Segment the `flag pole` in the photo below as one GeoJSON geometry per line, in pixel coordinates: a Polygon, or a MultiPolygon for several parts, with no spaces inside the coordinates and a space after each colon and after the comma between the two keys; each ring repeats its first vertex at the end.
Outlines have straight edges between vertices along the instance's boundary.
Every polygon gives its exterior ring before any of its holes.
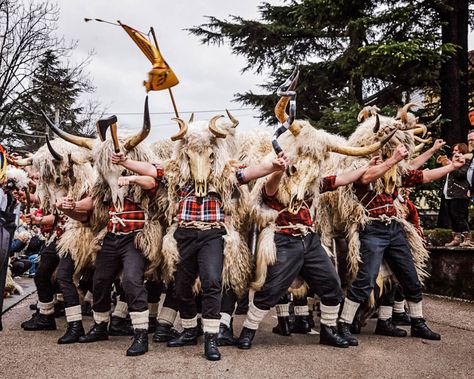
{"type": "MultiPolygon", "coordinates": [[[[172,90],[171,88],[168,88],[169,93],[174,110],[176,117],[179,118],[179,114],[177,108],[172,90]]],[[[159,49],[156,36],[154,30],[154,29],[151,25],[150,29],[156,48],[159,49]]]]}

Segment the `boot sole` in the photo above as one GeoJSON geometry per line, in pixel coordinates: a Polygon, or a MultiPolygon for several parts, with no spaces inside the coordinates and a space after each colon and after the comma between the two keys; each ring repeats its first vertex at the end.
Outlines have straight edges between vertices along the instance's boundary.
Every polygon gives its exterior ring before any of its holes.
{"type": "Polygon", "coordinates": [[[57,343],[61,345],[64,344],[68,344],[79,343],[79,339],[72,341],[64,341],[58,340],[58,342],[57,343]]]}
{"type": "Polygon", "coordinates": [[[92,343],[102,341],[108,340],[110,338],[106,337],[103,337],[105,338],[101,338],[92,340],[81,340],[79,339],[78,343],[92,343]]]}
{"type": "Polygon", "coordinates": [[[441,340],[441,336],[438,338],[431,338],[424,336],[417,335],[411,334],[411,337],[424,339],[426,340],[439,341],[441,340]]]}
{"type": "Polygon", "coordinates": [[[205,356],[206,359],[210,361],[218,361],[222,358],[220,356],[218,357],[211,357],[205,356]]]}
{"type": "Polygon", "coordinates": [[[23,330],[28,331],[50,331],[57,330],[57,328],[55,327],[48,327],[32,328],[24,327],[23,330]]]}
{"type": "Polygon", "coordinates": [[[247,346],[237,345],[238,348],[243,350],[247,350],[251,349],[251,346],[247,346]]]}
{"type": "Polygon", "coordinates": [[[148,351],[148,349],[145,350],[147,351],[135,353],[129,353],[127,350],[126,355],[127,356],[138,356],[146,354],[148,351]]]}
{"type": "Polygon", "coordinates": [[[390,334],[386,333],[374,332],[375,335],[385,336],[392,337],[397,337],[402,338],[407,336],[407,334],[401,335],[390,334]]]}
{"type": "Polygon", "coordinates": [[[349,346],[349,344],[348,343],[343,345],[339,345],[326,342],[321,342],[320,340],[320,345],[328,346],[332,347],[343,348],[348,348],[349,346]]]}

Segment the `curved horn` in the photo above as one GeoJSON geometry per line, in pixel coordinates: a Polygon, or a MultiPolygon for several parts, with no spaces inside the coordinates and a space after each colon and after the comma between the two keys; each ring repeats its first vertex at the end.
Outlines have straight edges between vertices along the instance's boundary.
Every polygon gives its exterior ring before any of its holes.
{"type": "Polygon", "coordinates": [[[188,124],[193,122],[194,120],[194,112],[193,112],[190,117],[189,122],[188,120],[188,124]]]}
{"type": "Polygon", "coordinates": [[[426,143],[430,143],[432,142],[432,138],[430,137],[426,139],[423,139],[415,135],[414,138],[415,141],[426,144],[426,143]]]}
{"type": "Polygon", "coordinates": [[[332,146],[329,151],[341,154],[352,156],[363,156],[371,154],[375,152],[380,149],[383,145],[389,141],[396,132],[398,130],[394,130],[386,137],[382,141],[372,144],[368,146],[359,147],[343,146],[332,146]]]}
{"type": "Polygon", "coordinates": [[[421,143],[415,146],[415,153],[418,153],[422,151],[425,145],[425,143],[421,143]]]}
{"type": "Polygon", "coordinates": [[[14,161],[14,163],[18,166],[24,167],[27,166],[31,166],[33,163],[33,158],[31,157],[24,159],[19,159],[14,161]]]}
{"type": "Polygon", "coordinates": [[[224,138],[228,135],[227,134],[218,129],[216,125],[216,121],[220,118],[225,117],[222,115],[217,115],[219,116],[215,116],[210,120],[209,125],[209,131],[217,138],[224,138]]]}
{"type": "Polygon", "coordinates": [[[50,142],[48,134],[46,134],[46,142],[48,149],[55,160],[60,161],[64,160],[63,159],[63,157],[57,152],[54,149],[50,142]]]}
{"type": "Polygon", "coordinates": [[[233,125],[231,126],[234,128],[235,128],[239,125],[239,121],[226,109],[226,112],[228,117],[231,121],[233,125]]]}
{"type": "Polygon", "coordinates": [[[179,122],[178,123],[180,128],[179,132],[171,137],[172,142],[173,141],[176,141],[182,139],[183,139],[187,132],[188,128],[186,124],[182,119],[178,118],[174,118],[171,120],[179,122]]]}
{"type": "Polygon", "coordinates": [[[379,131],[380,127],[380,122],[379,115],[377,114],[374,116],[376,117],[376,121],[375,125],[373,129],[373,132],[376,133],[379,131]]]}
{"type": "Polygon", "coordinates": [[[408,111],[412,109],[411,108],[419,106],[417,104],[413,103],[409,103],[405,105],[404,105],[402,109],[400,111],[400,118],[401,120],[405,125],[408,121],[408,111]]]}
{"type": "Polygon", "coordinates": [[[421,124],[417,124],[413,126],[413,127],[405,129],[405,131],[408,130],[413,130],[413,134],[418,135],[416,134],[421,134],[422,136],[426,134],[427,132],[427,128],[425,125],[421,124]]]}
{"type": "Polygon", "coordinates": [[[370,107],[366,106],[368,107],[364,107],[359,113],[357,117],[357,121],[360,122],[361,122],[368,118],[369,116],[369,111],[370,107]]]}
{"type": "Polygon", "coordinates": [[[133,149],[149,135],[151,128],[151,124],[149,111],[148,104],[148,96],[146,96],[144,108],[144,117],[142,130],[136,135],[128,138],[127,139],[124,145],[124,150],[129,151],[133,149]]]}
{"type": "Polygon", "coordinates": [[[94,144],[96,140],[93,138],[89,138],[77,136],[68,133],[58,128],[47,116],[43,110],[40,110],[43,116],[48,125],[56,135],[65,140],[77,146],[86,148],[92,150],[94,144]]]}
{"type": "MultiPolygon", "coordinates": [[[[275,107],[274,111],[277,118],[279,122],[283,124],[288,118],[289,116],[286,112],[286,108],[290,100],[290,96],[282,96],[279,100],[275,107]]],[[[299,72],[296,67],[295,69],[290,77],[294,76],[286,92],[293,91],[295,90],[299,77],[299,72]]]]}

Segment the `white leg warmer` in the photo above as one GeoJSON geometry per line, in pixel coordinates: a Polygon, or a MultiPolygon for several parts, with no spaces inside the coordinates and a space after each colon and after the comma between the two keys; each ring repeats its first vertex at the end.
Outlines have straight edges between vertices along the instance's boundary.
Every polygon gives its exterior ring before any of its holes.
{"type": "Polygon", "coordinates": [[[320,306],[321,314],[321,318],[320,323],[329,326],[336,326],[338,314],[340,308],[339,304],[335,306],[328,306],[321,303],[320,306]]]}
{"type": "Polygon", "coordinates": [[[148,303],[149,317],[152,318],[156,318],[158,314],[158,311],[159,303],[148,303]]]}
{"type": "Polygon", "coordinates": [[[184,329],[194,328],[197,327],[197,316],[193,317],[195,318],[189,319],[181,319],[181,322],[184,329]]]}
{"type": "Polygon", "coordinates": [[[110,312],[95,312],[94,310],[93,315],[93,316],[95,323],[109,322],[110,318],[110,312]]]}
{"type": "Polygon", "coordinates": [[[87,290],[85,297],[84,295],[84,300],[85,302],[89,302],[91,305],[93,302],[93,296],[92,292],[88,291],[87,290]]]}
{"type": "Polygon", "coordinates": [[[224,324],[225,325],[229,328],[231,323],[232,317],[230,314],[221,312],[220,314],[221,316],[220,323],[224,324]]]}
{"type": "Polygon", "coordinates": [[[118,300],[113,313],[111,314],[115,317],[126,318],[128,313],[128,306],[125,302],[118,300]]]}
{"type": "Polygon", "coordinates": [[[344,300],[344,304],[342,312],[339,320],[345,323],[352,324],[354,318],[358,308],[360,305],[359,303],[352,301],[347,298],[344,300]]]}
{"type": "Polygon", "coordinates": [[[147,309],[146,311],[138,312],[130,312],[130,316],[133,328],[136,330],[137,329],[144,329],[148,330],[149,318],[149,312],[147,309]]]}
{"type": "Polygon", "coordinates": [[[275,307],[276,312],[278,317],[289,317],[289,304],[287,303],[285,304],[277,304],[275,307]]]}
{"type": "Polygon", "coordinates": [[[409,316],[412,318],[423,318],[422,305],[422,301],[416,303],[409,301],[407,301],[407,303],[409,311],[409,316]]]}
{"type": "Polygon", "coordinates": [[[405,302],[404,300],[399,302],[395,301],[394,304],[394,305],[393,309],[394,313],[404,313],[405,311],[405,302]]]}
{"type": "Polygon", "coordinates": [[[39,314],[48,315],[54,314],[54,301],[47,303],[43,303],[38,301],[39,314]]]}
{"type": "Polygon", "coordinates": [[[295,315],[298,316],[308,316],[309,314],[309,309],[307,305],[302,305],[304,306],[296,306],[294,307],[295,315]]]}
{"type": "Polygon", "coordinates": [[[260,323],[265,317],[269,311],[267,310],[263,310],[259,309],[251,302],[249,305],[249,310],[248,310],[246,319],[243,324],[243,326],[249,329],[257,330],[260,323]]]}
{"type": "Polygon", "coordinates": [[[158,317],[158,323],[162,325],[173,325],[175,321],[177,315],[177,311],[173,309],[166,307],[162,307],[162,308],[158,317]]]}
{"type": "Polygon", "coordinates": [[[204,333],[218,334],[219,332],[220,319],[207,319],[203,318],[202,321],[203,329],[204,333]]]}
{"type": "Polygon", "coordinates": [[[65,313],[67,322],[80,321],[82,321],[82,314],[81,307],[82,306],[78,305],[76,306],[65,308],[65,313]]]}
{"type": "Polygon", "coordinates": [[[392,312],[393,308],[390,306],[381,306],[380,305],[378,313],[379,311],[378,319],[383,321],[387,320],[392,317],[392,312]]]}

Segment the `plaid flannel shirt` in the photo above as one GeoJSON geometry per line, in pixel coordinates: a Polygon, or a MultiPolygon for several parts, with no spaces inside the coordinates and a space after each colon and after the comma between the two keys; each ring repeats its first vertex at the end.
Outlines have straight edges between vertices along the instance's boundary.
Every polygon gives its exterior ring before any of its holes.
{"type": "MultiPolygon", "coordinates": [[[[224,221],[225,217],[222,207],[221,199],[218,194],[210,191],[206,197],[196,197],[194,194],[194,183],[190,182],[177,190],[178,202],[178,221],[190,222],[194,221],[211,223],[224,221]]],[[[244,184],[246,183],[243,169],[246,167],[242,166],[235,173],[237,180],[239,184],[244,184]]],[[[157,181],[160,183],[166,183],[164,170],[155,164],[157,171],[157,181]]]]}
{"type": "Polygon", "coordinates": [[[125,196],[123,211],[118,212],[113,204],[110,205],[109,210],[109,221],[107,227],[108,232],[119,234],[126,234],[143,229],[145,225],[146,219],[145,211],[141,208],[139,203],[133,202],[131,198],[125,196]]]}
{"type": "MultiPolygon", "coordinates": [[[[367,186],[360,186],[356,185],[356,193],[361,203],[366,209],[370,217],[377,218],[384,215],[388,217],[393,217],[397,215],[397,213],[393,203],[394,199],[399,195],[396,189],[393,194],[388,194],[384,193],[378,194],[374,191],[367,190],[367,186]]],[[[423,172],[420,170],[409,170],[402,178],[402,187],[413,187],[423,183],[423,172]]]]}
{"type": "MultiPolygon", "coordinates": [[[[311,198],[305,199],[305,203],[296,215],[288,212],[287,207],[279,202],[276,197],[277,193],[272,196],[268,196],[263,186],[262,195],[263,203],[273,209],[278,211],[279,214],[275,222],[277,226],[282,227],[278,231],[278,233],[291,234],[295,234],[295,230],[292,228],[283,228],[287,226],[299,224],[310,227],[313,227],[313,220],[311,216],[309,208],[311,207],[313,199],[311,198]]],[[[335,185],[336,176],[329,176],[324,178],[321,184],[320,193],[322,193],[335,190],[337,188],[335,185]]]]}

